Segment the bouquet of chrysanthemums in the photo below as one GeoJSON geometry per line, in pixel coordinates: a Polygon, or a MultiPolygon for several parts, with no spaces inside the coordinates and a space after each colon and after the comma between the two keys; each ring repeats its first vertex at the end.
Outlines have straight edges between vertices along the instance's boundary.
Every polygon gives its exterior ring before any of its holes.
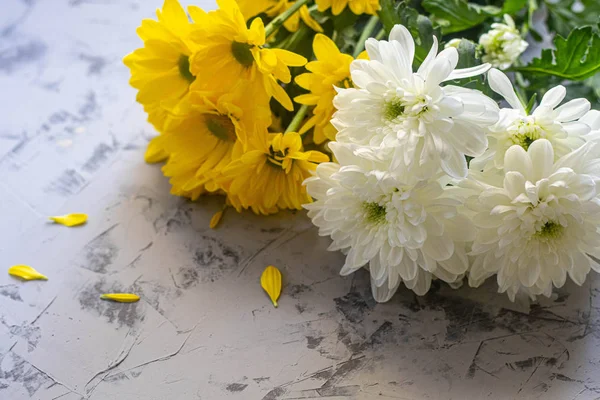
{"type": "MultiPolygon", "coordinates": [[[[218,0],[214,12],[191,6],[185,11],[176,0],[166,0],[157,20],[145,19],[137,31],[145,45],[125,58],[138,99],[159,134],[150,142],[146,154],[147,162],[164,162],[163,173],[170,178],[173,194],[195,199],[204,194],[224,194],[224,207],[264,214],[304,207],[321,235],[332,237],[331,248],[347,255],[341,273],[345,275],[364,267],[369,268],[375,300],[388,301],[401,284],[423,296],[436,278],[458,288],[465,279],[474,287],[495,274],[499,288],[513,300],[517,294],[550,296],[553,287],[562,287],[568,277],[581,286],[591,268],[600,272],[600,113],[596,110],[600,96],[600,37],[596,34],[600,4],[597,0],[473,0],[218,0]]],[[[210,221],[213,228],[222,216],[222,210],[210,221]]]]}

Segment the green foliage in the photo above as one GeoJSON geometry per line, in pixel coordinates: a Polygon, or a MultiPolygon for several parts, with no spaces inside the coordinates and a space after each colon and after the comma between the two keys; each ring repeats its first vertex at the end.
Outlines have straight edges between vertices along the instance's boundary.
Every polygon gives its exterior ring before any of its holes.
{"type": "Polygon", "coordinates": [[[501,13],[504,14],[513,14],[519,11],[523,8],[528,5],[528,0],[506,0],[502,8],[501,13]]]}
{"type": "MultiPolygon", "coordinates": [[[[503,10],[493,6],[482,6],[461,0],[423,0],[423,7],[434,16],[435,20],[442,28],[444,34],[463,31],[469,29],[482,23],[491,17],[501,14],[503,10]]],[[[514,6],[509,5],[511,10],[514,6]]]]}
{"type": "Polygon", "coordinates": [[[380,0],[381,9],[379,12],[379,17],[383,25],[385,30],[389,33],[395,24],[403,24],[411,33],[416,42],[415,55],[415,63],[419,64],[424,60],[433,44],[433,36],[437,36],[439,40],[441,36],[439,29],[435,29],[430,19],[425,16],[420,14],[415,8],[411,7],[409,1],[380,0]]]}
{"type": "Polygon", "coordinates": [[[582,26],[589,25],[596,26],[600,21],[600,1],[596,0],[559,0],[551,2],[546,0],[546,5],[549,11],[549,18],[548,23],[550,30],[555,31],[562,36],[566,36],[574,29],[582,26]]]}
{"type": "Polygon", "coordinates": [[[543,50],[540,58],[536,58],[529,64],[525,66],[512,68],[513,70],[526,73],[536,74],[551,75],[570,80],[582,80],[590,77],[600,71],[600,37],[592,31],[592,27],[584,27],[573,30],[566,39],[557,35],[554,41],[555,50],[547,49],[543,50]]]}
{"type": "Polygon", "coordinates": [[[347,6],[340,15],[333,17],[334,26],[337,31],[340,31],[346,28],[354,26],[358,19],[358,16],[351,12],[352,11],[347,6]]]}

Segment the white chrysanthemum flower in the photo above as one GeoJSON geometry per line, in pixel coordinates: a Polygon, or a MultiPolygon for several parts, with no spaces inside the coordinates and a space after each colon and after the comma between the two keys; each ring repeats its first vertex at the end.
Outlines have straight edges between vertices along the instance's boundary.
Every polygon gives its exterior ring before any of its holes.
{"type": "Polygon", "coordinates": [[[502,69],[507,69],[515,62],[528,46],[528,43],[521,38],[520,33],[510,15],[505,14],[504,19],[505,23],[493,23],[491,26],[492,29],[480,37],[479,43],[484,49],[483,61],[491,64],[495,67],[502,69]]]}
{"type": "Polygon", "coordinates": [[[553,286],[562,287],[568,274],[575,283],[582,284],[591,268],[600,272],[600,267],[587,254],[600,259],[600,201],[598,190],[600,175],[599,143],[590,142],[556,161],[551,143],[543,138],[530,145],[527,151],[520,146],[513,146],[505,153],[504,170],[490,170],[486,172],[471,171],[468,178],[461,182],[461,186],[474,194],[467,201],[467,205],[474,213],[472,219],[477,229],[471,253],[475,257],[469,272],[469,284],[477,287],[487,278],[496,274],[500,292],[506,292],[513,302],[517,292],[523,291],[533,298],[538,295],[550,296],[553,286]]]}
{"type": "Polygon", "coordinates": [[[582,98],[574,99],[562,105],[557,107],[566,95],[566,88],[560,85],[548,90],[537,107],[529,116],[522,103],[517,96],[511,83],[507,76],[497,69],[491,69],[488,74],[488,81],[492,90],[504,97],[512,108],[501,109],[499,121],[488,130],[489,147],[483,155],[472,160],[470,165],[472,169],[481,170],[486,170],[493,167],[502,168],[505,152],[513,145],[520,145],[526,150],[535,141],[539,139],[547,139],[552,143],[556,158],[561,157],[585,143],[584,136],[590,132],[590,127],[585,123],[577,120],[590,111],[590,104],[588,100],[582,98]]]}
{"type": "Polygon", "coordinates": [[[340,274],[347,275],[368,264],[370,271],[374,298],[381,302],[389,301],[401,282],[421,296],[428,291],[433,277],[452,283],[462,278],[468,267],[465,245],[473,231],[470,221],[457,211],[463,202],[452,193],[459,188],[448,187],[436,180],[419,181],[411,174],[402,176],[387,171],[387,164],[378,159],[375,153],[363,148],[332,142],[330,146],[341,165],[334,163],[323,163],[318,166],[314,177],[306,179],[307,191],[316,201],[305,206],[312,221],[318,227],[320,236],[330,236],[334,240],[328,250],[342,250],[347,256],[340,274]]]}
{"type": "Polygon", "coordinates": [[[485,65],[464,69],[455,69],[458,61],[457,48],[450,47],[437,54],[438,46],[436,37],[428,55],[415,74],[412,69],[415,46],[412,36],[404,26],[396,25],[390,33],[389,41],[378,41],[372,38],[365,41],[370,60],[354,60],[351,65],[351,76],[355,88],[339,89],[333,103],[337,110],[331,123],[339,130],[336,141],[374,147],[391,152],[392,168],[402,167],[424,178],[435,173],[441,168],[452,177],[464,177],[467,173],[465,155],[474,156],[482,155],[488,145],[484,129],[498,120],[498,106],[494,101],[478,91],[454,86],[439,86],[444,81],[474,76],[486,72],[490,65],[485,65]]]}

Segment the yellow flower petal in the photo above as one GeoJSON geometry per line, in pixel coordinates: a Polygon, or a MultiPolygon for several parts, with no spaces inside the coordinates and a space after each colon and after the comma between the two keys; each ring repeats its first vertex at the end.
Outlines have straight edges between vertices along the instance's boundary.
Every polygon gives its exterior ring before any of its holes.
{"type": "Polygon", "coordinates": [[[61,216],[52,216],[48,218],[56,223],[69,227],[73,227],[76,226],[81,225],[87,222],[88,216],[87,214],[79,213],[74,213],[61,216]]]}
{"type": "Polygon", "coordinates": [[[26,265],[16,265],[9,268],[8,273],[13,276],[20,278],[24,280],[48,280],[48,278],[31,267],[26,265]]]}
{"type": "Polygon", "coordinates": [[[268,266],[263,272],[261,276],[261,284],[262,288],[266,291],[273,303],[274,307],[278,307],[277,300],[280,296],[282,283],[282,279],[280,271],[274,266],[268,266]]]}
{"type": "Polygon", "coordinates": [[[287,50],[274,48],[269,50],[275,54],[278,59],[279,59],[285,64],[289,66],[303,66],[307,63],[307,59],[300,55],[287,50]]]}
{"type": "Polygon", "coordinates": [[[108,294],[103,294],[99,297],[104,300],[109,300],[117,302],[128,303],[137,302],[141,298],[137,295],[130,293],[110,293],[108,294]]]}
{"type": "Polygon", "coordinates": [[[209,227],[212,229],[214,229],[217,227],[221,220],[223,216],[225,209],[225,207],[214,214],[210,221],[209,227]]]}
{"type": "Polygon", "coordinates": [[[151,164],[160,162],[166,160],[168,157],[168,153],[164,149],[163,144],[164,136],[157,136],[151,140],[148,144],[148,146],[144,156],[145,162],[151,164]]]}

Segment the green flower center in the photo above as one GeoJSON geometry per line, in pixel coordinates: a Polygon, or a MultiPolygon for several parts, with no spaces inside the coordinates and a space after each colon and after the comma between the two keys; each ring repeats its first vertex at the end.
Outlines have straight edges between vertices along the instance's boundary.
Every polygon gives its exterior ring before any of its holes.
{"type": "Polygon", "coordinates": [[[512,137],[512,139],[513,143],[518,145],[522,147],[523,149],[527,151],[529,147],[537,138],[527,134],[523,134],[519,135],[516,135],[512,137]]]}
{"type": "Polygon", "coordinates": [[[511,137],[512,142],[522,147],[527,150],[532,143],[538,139],[542,138],[544,135],[542,128],[533,122],[527,121],[520,121],[510,129],[514,133],[511,137]]]}
{"type": "Polygon", "coordinates": [[[252,66],[254,62],[254,58],[251,50],[253,46],[248,44],[234,41],[231,46],[232,53],[234,57],[242,66],[247,67],[252,66]]]}
{"type": "Polygon", "coordinates": [[[551,239],[557,239],[562,235],[563,231],[563,226],[553,221],[547,221],[542,227],[541,231],[536,232],[535,237],[548,240],[551,239]]]}
{"type": "Polygon", "coordinates": [[[231,120],[228,116],[224,115],[208,115],[205,119],[206,126],[211,133],[212,134],[219,139],[223,141],[235,142],[236,138],[236,134],[235,127],[231,120]]]}
{"type": "Polygon", "coordinates": [[[387,102],[384,109],[384,115],[385,119],[389,120],[393,120],[404,113],[405,108],[402,103],[400,99],[394,99],[394,100],[387,102]]]}
{"type": "Polygon", "coordinates": [[[190,68],[189,57],[183,54],[182,54],[179,59],[178,65],[179,69],[180,75],[190,83],[194,82],[195,78],[196,79],[194,75],[190,72],[190,68]]]}
{"type": "Polygon", "coordinates": [[[367,221],[373,224],[380,224],[386,222],[386,208],[375,202],[363,202],[363,209],[364,209],[367,221]]]}

